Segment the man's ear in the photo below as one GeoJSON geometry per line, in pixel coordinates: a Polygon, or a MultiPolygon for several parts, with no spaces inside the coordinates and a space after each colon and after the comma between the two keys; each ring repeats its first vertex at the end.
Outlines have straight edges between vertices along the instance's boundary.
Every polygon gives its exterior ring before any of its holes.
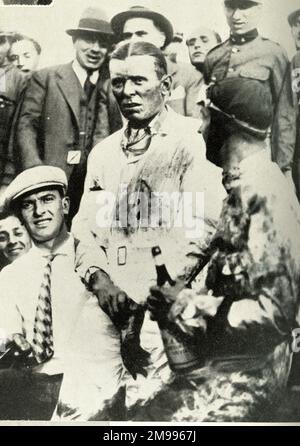
{"type": "Polygon", "coordinates": [[[169,96],[171,90],[172,82],[172,76],[170,75],[165,75],[161,80],[161,89],[162,95],[166,97],[169,96]]]}
{"type": "Polygon", "coordinates": [[[68,215],[69,214],[70,206],[70,200],[68,196],[66,196],[62,198],[62,206],[64,215],[68,215]]]}

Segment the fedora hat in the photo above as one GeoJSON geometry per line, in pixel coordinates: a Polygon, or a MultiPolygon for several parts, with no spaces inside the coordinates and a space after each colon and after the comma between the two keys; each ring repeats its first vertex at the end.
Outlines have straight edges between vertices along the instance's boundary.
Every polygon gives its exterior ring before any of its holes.
{"type": "Polygon", "coordinates": [[[129,19],[138,17],[142,18],[146,18],[152,20],[164,33],[166,37],[165,45],[167,45],[172,41],[174,32],[173,27],[170,21],[166,17],[159,13],[142,6],[134,6],[123,12],[117,14],[112,18],[111,22],[111,26],[113,31],[118,37],[122,34],[125,22],[129,19]]]}
{"type": "Polygon", "coordinates": [[[288,19],[289,25],[292,27],[295,21],[300,14],[300,9],[298,9],[294,11],[290,14],[289,13],[288,19]]]}
{"type": "Polygon", "coordinates": [[[107,18],[106,14],[101,9],[89,7],[90,8],[85,9],[81,17],[77,28],[71,29],[66,30],[66,33],[73,36],[80,34],[84,32],[89,32],[93,33],[100,34],[109,38],[113,38],[113,33],[110,25],[107,18]]]}

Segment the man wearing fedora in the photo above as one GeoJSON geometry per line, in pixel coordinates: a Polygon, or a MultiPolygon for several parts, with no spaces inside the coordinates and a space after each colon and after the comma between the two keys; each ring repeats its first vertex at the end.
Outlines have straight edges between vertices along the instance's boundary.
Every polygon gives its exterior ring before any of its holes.
{"type": "MultiPolygon", "coordinates": [[[[271,145],[272,158],[280,167],[291,183],[291,172],[294,149],[293,134],[295,126],[293,114],[293,102],[285,80],[289,73],[289,62],[286,53],[279,44],[260,36],[257,29],[262,12],[264,0],[223,0],[226,19],[230,29],[230,38],[210,51],[206,57],[204,70],[206,83],[218,83],[226,78],[247,79],[252,79],[263,85],[271,100],[273,115],[271,130],[271,145]]],[[[260,99],[258,95],[254,100],[259,103],[260,99]]]]}
{"type": "MultiPolygon", "coordinates": [[[[162,49],[172,42],[174,32],[171,22],[164,16],[157,12],[141,6],[135,6],[114,16],[111,21],[112,28],[119,41],[142,40],[147,41],[162,49]]],[[[168,60],[168,71],[172,78],[172,85],[169,100],[169,104],[176,112],[186,116],[193,116],[195,110],[197,97],[201,86],[202,79],[198,72],[189,64],[180,62],[174,63],[168,60]]]]}
{"type": "Polygon", "coordinates": [[[106,96],[102,89],[103,84],[108,77],[106,62],[107,53],[113,41],[113,34],[104,12],[99,9],[89,8],[83,12],[78,28],[66,30],[72,38],[76,56],[71,63],[44,69],[34,73],[25,94],[17,128],[17,137],[22,167],[23,170],[36,165],[45,164],[61,167],[66,173],[69,181],[69,193],[71,200],[70,220],[76,212],[81,198],[86,171],[86,162],[88,154],[93,146],[121,126],[120,117],[114,119],[112,98],[106,96]]]}

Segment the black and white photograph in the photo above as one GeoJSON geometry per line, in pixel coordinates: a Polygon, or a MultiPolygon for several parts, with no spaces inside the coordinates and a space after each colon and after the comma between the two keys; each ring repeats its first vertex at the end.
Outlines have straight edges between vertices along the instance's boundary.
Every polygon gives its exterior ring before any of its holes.
{"type": "Polygon", "coordinates": [[[73,425],[77,423],[149,424],[197,426],[209,424],[300,424],[300,0],[1,0],[0,13],[0,426],[12,421],[20,424],[73,425]]]}

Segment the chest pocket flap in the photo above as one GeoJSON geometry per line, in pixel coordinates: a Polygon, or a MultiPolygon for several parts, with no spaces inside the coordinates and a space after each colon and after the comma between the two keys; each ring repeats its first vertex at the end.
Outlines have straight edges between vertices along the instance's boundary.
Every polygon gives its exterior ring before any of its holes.
{"type": "Polygon", "coordinates": [[[244,78],[254,79],[260,81],[265,81],[269,79],[270,73],[268,69],[262,66],[252,67],[248,66],[250,67],[243,67],[240,71],[240,76],[244,78]]]}

